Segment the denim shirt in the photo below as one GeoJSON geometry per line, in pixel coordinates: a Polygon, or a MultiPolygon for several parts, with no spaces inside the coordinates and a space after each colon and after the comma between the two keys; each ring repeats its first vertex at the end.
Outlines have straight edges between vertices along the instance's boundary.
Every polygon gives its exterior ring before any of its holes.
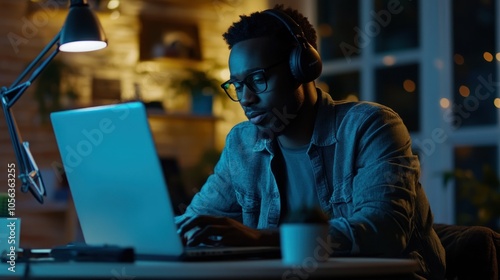
{"type": "MultiPolygon", "coordinates": [[[[410,136],[400,117],[391,109],[375,103],[365,102],[336,102],[327,94],[318,89],[318,102],[314,131],[307,153],[314,171],[314,181],[321,209],[330,216],[330,233],[333,255],[353,255],[391,257],[410,257],[418,260],[422,268],[422,277],[439,279],[444,277],[444,250],[436,234],[432,228],[433,218],[427,198],[419,182],[420,168],[418,158],[412,153],[410,136]]],[[[254,125],[247,121],[235,126],[227,136],[225,147],[213,173],[192,200],[184,215],[213,215],[233,218],[252,228],[265,229],[278,227],[285,211],[281,188],[282,171],[280,167],[280,151],[272,132],[262,132],[254,125]]]]}

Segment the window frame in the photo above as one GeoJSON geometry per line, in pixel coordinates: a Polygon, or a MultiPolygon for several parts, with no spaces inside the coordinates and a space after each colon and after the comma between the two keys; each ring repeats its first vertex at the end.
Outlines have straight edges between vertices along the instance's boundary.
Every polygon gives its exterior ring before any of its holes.
{"type": "MultiPolygon", "coordinates": [[[[419,39],[420,45],[415,49],[405,50],[379,54],[374,52],[374,44],[369,44],[363,48],[360,55],[352,58],[348,61],[344,58],[327,61],[323,61],[323,71],[322,76],[326,76],[358,71],[360,76],[360,89],[359,96],[361,100],[370,101],[376,101],[375,94],[375,72],[377,68],[392,67],[415,63],[419,65],[419,74],[420,114],[420,131],[411,133],[414,149],[419,151],[422,169],[421,182],[425,190],[433,210],[436,222],[449,223],[455,223],[455,190],[451,185],[443,186],[441,173],[453,169],[453,149],[458,146],[497,145],[499,153],[496,158],[500,159],[500,108],[497,112],[497,124],[493,126],[482,127],[478,126],[455,129],[442,117],[445,111],[440,105],[440,99],[445,98],[453,102],[452,90],[453,86],[452,4],[452,0],[419,0],[419,39]],[[384,59],[389,55],[393,56],[395,63],[391,66],[384,65],[384,59]]],[[[363,26],[372,20],[370,12],[374,10],[374,1],[359,0],[359,26],[363,26]]],[[[500,26],[500,0],[494,0],[496,5],[495,16],[496,26],[500,26]]],[[[309,9],[309,18],[315,18],[315,12],[318,8],[315,0],[309,9]]],[[[496,28],[496,49],[500,51],[500,28],[496,28]]],[[[497,70],[496,81],[500,81],[500,63],[496,63],[497,70]]]]}

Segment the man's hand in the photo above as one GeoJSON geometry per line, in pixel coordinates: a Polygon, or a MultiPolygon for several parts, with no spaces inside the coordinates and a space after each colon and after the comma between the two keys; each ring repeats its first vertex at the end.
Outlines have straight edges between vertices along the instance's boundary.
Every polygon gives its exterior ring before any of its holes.
{"type": "Polygon", "coordinates": [[[269,231],[257,230],[246,226],[236,220],[225,217],[219,217],[199,215],[186,218],[178,222],[178,232],[183,238],[184,243],[188,246],[196,246],[200,244],[213,245],[238,246],[279,246],[279,235],[278,231],[269,231]]]}

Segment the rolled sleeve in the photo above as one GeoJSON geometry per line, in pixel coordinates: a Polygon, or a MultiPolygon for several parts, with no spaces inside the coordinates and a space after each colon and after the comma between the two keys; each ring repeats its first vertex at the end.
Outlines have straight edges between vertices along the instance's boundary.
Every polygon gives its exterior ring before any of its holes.
{"type": "Polygon", "coordinates": [[[229,217],[239,221],[241,221],[241,208],[236,199],[235,191],[230,183],[231,179],[229,169],[229,157],[227,149],[224,149],[219,160],[214,169],[214,173],[210,175],[200,191],[196,193],[191,202],[182,216],[205,215],[222,216],[229,217]]]}

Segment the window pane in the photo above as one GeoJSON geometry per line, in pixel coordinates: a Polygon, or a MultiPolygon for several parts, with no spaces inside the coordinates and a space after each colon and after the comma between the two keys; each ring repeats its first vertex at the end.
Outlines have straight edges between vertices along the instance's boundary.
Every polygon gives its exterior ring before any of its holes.
{"type": "Polygon", "coordinates": [[[464,172],[455,180],[456,194],[456,223],[462,225],[483,225],[498,229],[498,222],[499,214],[498,205],[500,205],[500,192],[498,182],[498,176],[495,171],[498,170],[497,152],[498,146],[468,146],[456,147],[454,150],[454,165],[456,171],[460,170],[464,172]],[[496,215],[492,210],[497,209],[496,215]],[[463,174],[466,178],[462,177],[463,174]]]}
{"type": "Polygon", "coordinates": [[[418,132],[420,128],[419,113],[420,109],[419,86],[419,76],[418,74],[419,68],[417,64],[403,66],[377,69],[375,74],[376,86],[376,102],[383,104],[395,110],[400,115],[410,132],[418,132]]]}
{"type": "Polygon", "coordinates": [[[374,11],[370,12],[372,19],[362,30],[369,37],[373,37],[375,42],[375,52],[379,53],[406,49],[417,48],[419,45],[419,15],[418,11],[419,1],[413,0],[402,0],[398,1],[390,0],[375,0],[374,5],[374,11]]]}
{"type": "Polygon", "coordinates": [[[497,109],[493,103],[498,94],[496,83],[497,78],[496,64],[500,54],[496,54],[495,41],[495,1],[491,0],[481,1],[453,1],[453,54],[454,76],[452,118],[450,119],[455,128],[459,128],[463,126],[493,125],[497,123],[497,109]]]}
{"type": "Polygon", "coordinates": [[[339,0],[335,1],[325,0],[318,0],[317,4],[318,18],[318,35],[320,39],[320,49],[323,60],[344,59],[350,60],[351,58],[359,55],[360,50],[358,46],[355,42],[357,42],[355,27],[358,26],[359,20],[359,5],[358,1],[348,0],[339,0]]]}
{"type": "Polygon", "coordinates": [[[359,72],[353,72],[349,73],[345,73],[336,75],[324,76],[321,77],[318,86],[330,94],[334,100],[359,100],[359,88],[360,80],[359,72]]]}

